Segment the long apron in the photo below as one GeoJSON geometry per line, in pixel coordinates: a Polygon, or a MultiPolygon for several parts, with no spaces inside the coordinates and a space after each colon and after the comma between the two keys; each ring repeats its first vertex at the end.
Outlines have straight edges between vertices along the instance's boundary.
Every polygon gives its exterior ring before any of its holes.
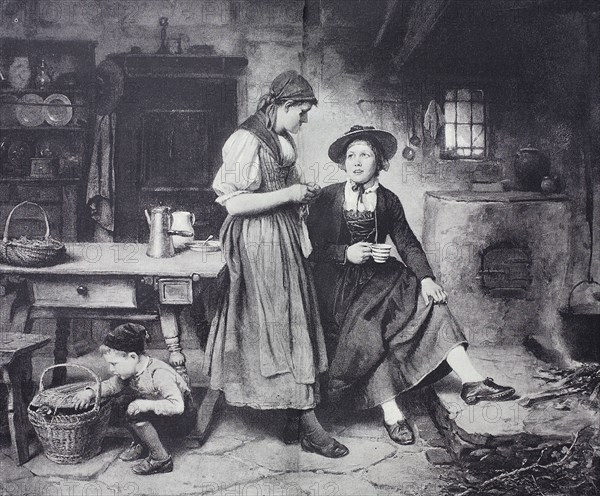
{"type": "MultiPolygon", "coordinates": [[[[317,404],[317,376],[327,369],[327,359],[323,332],[319,317],[317,300],[311,273],[301,247],[302,228],[298,206],[290,205],[257,215],[247,216],[228,216],[221,230],[220,239],[227,266],[221,278],[222,294],[218,309],[212,324],[206,351],[204,372],[210,375],[210,388],[224,390],[226,402],[236,406],[247,406],[258,409],[311,409],[317,404]]],[[[258,192],[274,191],[300,182],[296,167],[280,165],[269,149],[263,146],[259,153],[262,181],[258,192]]]]}

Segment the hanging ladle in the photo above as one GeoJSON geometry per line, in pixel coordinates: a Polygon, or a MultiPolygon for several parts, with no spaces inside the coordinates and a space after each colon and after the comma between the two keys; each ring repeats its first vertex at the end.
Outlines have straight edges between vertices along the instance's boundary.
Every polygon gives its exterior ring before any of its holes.
{"type": "Polygon", "coordinates": [[[419,147],[421,144],[421,140],[417,134],[415,128],[414,115],[410,109],[410,107],[409,106],[409,110],[411,122],[411,135],[409,139],[410,144],[414,146],[419,147]]]}
{"type": "MultiPolygon", "coordinates": [[[[402,151],[402,154],[403,158],[410,161],[414,160],[416,154],[414,149],[412,148],[407,144],[402,151]]],[[[410,142],[409,130],[409,121],[408,123],[409,116],[408,101],[406,101],[406,121],[407,137],[409,142],[410,142]]]]}

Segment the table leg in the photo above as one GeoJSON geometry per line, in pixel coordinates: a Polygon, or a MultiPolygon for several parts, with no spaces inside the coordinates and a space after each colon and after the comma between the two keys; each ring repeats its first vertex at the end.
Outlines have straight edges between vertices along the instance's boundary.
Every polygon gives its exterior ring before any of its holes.
{"type": "MultiPolygon", "coordinates": [[[[63,364],[67,362],[68,353],[67,344],[70,331],[70,326],[71,324],[70,319],[60,318],[56,318],[56,325],[54,357],[54,364],[63,364]]],[[[53,387],[64,384],[66,380],[66,368],[62,367],[53,370],[52,380],[51,384],[53,387]]]]}
{"type": "Polygon", "coordinates": [[[190,380],[185,363],[186,358],[182,351],[179,329],[176,312],[173,307],[164,305],[159,305],[159,313],[162,333],[168,350],[170,353],[169,362],[172,367],[184,378],[188,385],[190,385],[190,380]]]}
{"type": "Polygon", "coordinates": [[[8,399],[7,403],[8,413],[8,421],[14,455],[17,464],[20,465],[29,460],[29,450],[27,434],[28,430],[26,410],[24,405],[21,384],[22,376],[20,362],[18,361],[6,367],[2,367],[3,382],[6,383],[8,391],[8,399]]]}

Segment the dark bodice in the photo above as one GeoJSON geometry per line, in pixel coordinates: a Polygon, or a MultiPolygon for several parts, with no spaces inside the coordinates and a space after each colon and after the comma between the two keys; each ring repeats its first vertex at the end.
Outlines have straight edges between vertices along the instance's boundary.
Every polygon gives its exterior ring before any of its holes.
{"type": "Polygon", "coordinates": [[[364,211],[360,212],[352,210],[344,210],[343,213],[347,228],[350,234],[350,244],[361,242],[377,243],[376,236],[377,231],[376,226],[376,219],[375,212],[364,211]]]}

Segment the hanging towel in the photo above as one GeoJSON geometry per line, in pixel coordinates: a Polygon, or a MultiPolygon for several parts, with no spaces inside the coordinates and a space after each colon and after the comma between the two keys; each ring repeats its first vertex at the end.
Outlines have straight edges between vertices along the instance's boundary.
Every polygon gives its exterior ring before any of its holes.
{"type": "Polygon", "coordinates": [[[114,229],[114,195],[115,187],[114,164],[115,134],[116,117],[113,113],[96,117],[96,126],[88,180],[86,200],[89,207],[91,216],[101,229],[96,228],[96,233],[100,232],[99,236],[103,238],[97,241],[105,241],[112,236],[114,229]],[[102,230],[109,231],[109,233],[102,234],[102,230]]]}
{"type": "Polygon", "coordinates": [[[424,121],[423,123],[424,127],[429,133],[433,139],[435,139],[439,130],[445,123],[445,119],[443,111],[439,104],[435,100],[431,100],[424,116],[424,121]]]}

